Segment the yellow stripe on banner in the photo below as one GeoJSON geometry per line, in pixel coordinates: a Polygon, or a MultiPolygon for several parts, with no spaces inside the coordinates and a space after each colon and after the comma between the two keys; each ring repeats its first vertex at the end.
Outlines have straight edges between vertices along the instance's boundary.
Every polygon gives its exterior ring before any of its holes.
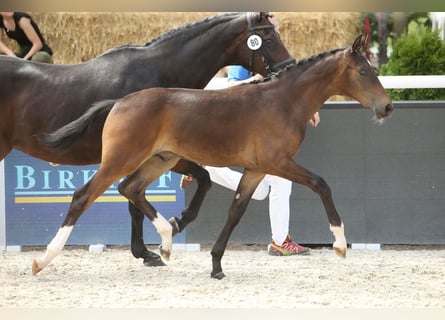
{"type": "MultiPolygon", "coordinates": [[[[15,197],[15,203],[21,204],[40,203],[69,203],[73,200],[71,196],[61,196],[57,197],[15,197]]],[[[159,195],[157,196],[146,196],[147,201],[154,202],[176,202],[176,195],[159,195]]],[[[108,203],[122,202],[126,202],[128,201],[125,197],[121,196],[101,196],[94,201],[103,203],[110,202],[108,203]]]]}

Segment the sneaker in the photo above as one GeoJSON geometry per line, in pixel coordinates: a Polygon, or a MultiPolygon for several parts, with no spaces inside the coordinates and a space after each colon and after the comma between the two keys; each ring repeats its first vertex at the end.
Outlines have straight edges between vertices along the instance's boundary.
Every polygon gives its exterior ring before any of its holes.
{"type": "Polygon", "coordinates": [[[180,188],[183,189],[191,182],[193,181],[193,177],[192,176],[182,175],[180,183],[180,188]]]}
{"type": "Polygon", "coordinates": [[[289,235],[288,235],[285,240],[283,244],[281,246],[277,245],[273,240],[272,243],[268,245],[268,254],[274,256],[281,256],[298,255],[302,255],[309,254],[310,252],[310,248],[306,247],[304,247],[292,241],[289,235]]]}

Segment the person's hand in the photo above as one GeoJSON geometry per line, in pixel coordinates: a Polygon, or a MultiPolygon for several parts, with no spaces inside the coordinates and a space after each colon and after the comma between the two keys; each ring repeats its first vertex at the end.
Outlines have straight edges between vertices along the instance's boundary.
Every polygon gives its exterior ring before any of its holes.
{"type": "Polygon", "coordinates": [[[258,73],[247,80],[250,80],[245,82],[255,81],[253,80],[260,81],[261,81],[265,78],[260,74],[258,73]]]}
{"type": "Polygon", "coordinates": [[[310,123],[313,127],[317,127],[320,122],[320,119],[319,112],[316,112],[309,121],[309,125],[310,123]]]}
{"type": "Polygon", "coordinates": [[[2,42],[0,40],[0,53],[2,53],[8,56],[13,57],[17,57],[14,51],[12,50],[8,47],[2,42]]]}

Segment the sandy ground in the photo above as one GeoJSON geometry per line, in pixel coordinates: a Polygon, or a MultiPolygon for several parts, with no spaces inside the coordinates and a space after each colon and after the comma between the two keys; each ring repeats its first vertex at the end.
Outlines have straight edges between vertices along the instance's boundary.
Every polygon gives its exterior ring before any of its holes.
{"type": "Polygon", "coordinates": [[[174,251],[167,267],[144,267],[141,261],[133,258],[128,248],[109,248],[101,253],[93,253],[83,248],[66,248],[49,266],[36,276],[31,275],[32,260],[43,252],[34,250],[22,252],[2,252],[0,256],[0,308],[68,307],[123,308],[290,308],[304,307],[309,308],[342,307],[363,308],[445,308],[445,250],[432,248],[411,250],[385,249],[377,251],[365,250],[349,250],[346,259],[338,258],[330,248],[313,248],[310,256],[272,257],[267,255],[265,246],[257,247],[240,246],[227,249],[222,261],[226,276],[222,281],[210,278],[211,264],[210,247],[202,247],[200,251],[174,251]]]}

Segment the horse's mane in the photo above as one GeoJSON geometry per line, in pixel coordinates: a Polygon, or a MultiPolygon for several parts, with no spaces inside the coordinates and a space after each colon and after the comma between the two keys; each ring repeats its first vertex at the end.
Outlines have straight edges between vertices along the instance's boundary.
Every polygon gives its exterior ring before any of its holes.
{"type": "MultiPolygon", "coordinates": [[[[323,59],[328,56],[333,55],[334,55],[338,52],[343,51],[347,48],[336,48],[338,49],[333,49],[328,51],[322,52],[299,61],[292,66],[292,65],[287,68],[287,69],[296,68],[304,68],[308,67],[310,63],[315,63],[323,59]]],[[[286,71],[286,67],[285,68],[279,71],[280,72],[286,71]]]]}
{"type": "Polygon", "coordinates": [[[145,48],[163,41],[166,41],[176,37],[180,38],[179,35],[185,35],[188,37],[182,39],[189,39],[197,36],[203,34],[202,26],[208,29],[212,28],[216,25],[229,21],[235,18],[240,16],[240,13],[227,13],[225,14],[221,14],[210,17],[207,17],[199,21],[188,24],[168,31],[153,39],[146,43],[141,45],[127,44],[116,47],[108,50],[101,55],[103,55],[111,53],[120,50],[128,48],[145,48]]]}
{"type": "Polygon", "coordinates": [[[309,67],[315,63],[323,59],[328,56],[334,55],[339,52],[343,51],[348,48],[338,48],[323,52],[314,55],[304,59],[289,64],[277,71],[272,73],[268,76],[261,80],[255,80],[249,83],[255,83],[253,84],[270,81],[272,79],[280,77],[284,73],[290,70],[295,69],[300,69],[297,71],[303,72],[309,67]]]}
{"type": "Polygon", "coordinates": [[[191,38],[196,36],[202,34],[202,30],[198,30],[201,26],[205,25],[211,28],[216,25],[233,19],[240,16],[240,13],[228,13],[220,15],[216,15],[212,17],[208,17],[196,22],[188,24],[179,28],[173,29],[146,43],[145,46],[147,46],[166,40],[170,39],[176,36],[180,33],[185,33],[191,38]],[[196,29],[194,33],[188,33],[192,29],[196,29]]]}

